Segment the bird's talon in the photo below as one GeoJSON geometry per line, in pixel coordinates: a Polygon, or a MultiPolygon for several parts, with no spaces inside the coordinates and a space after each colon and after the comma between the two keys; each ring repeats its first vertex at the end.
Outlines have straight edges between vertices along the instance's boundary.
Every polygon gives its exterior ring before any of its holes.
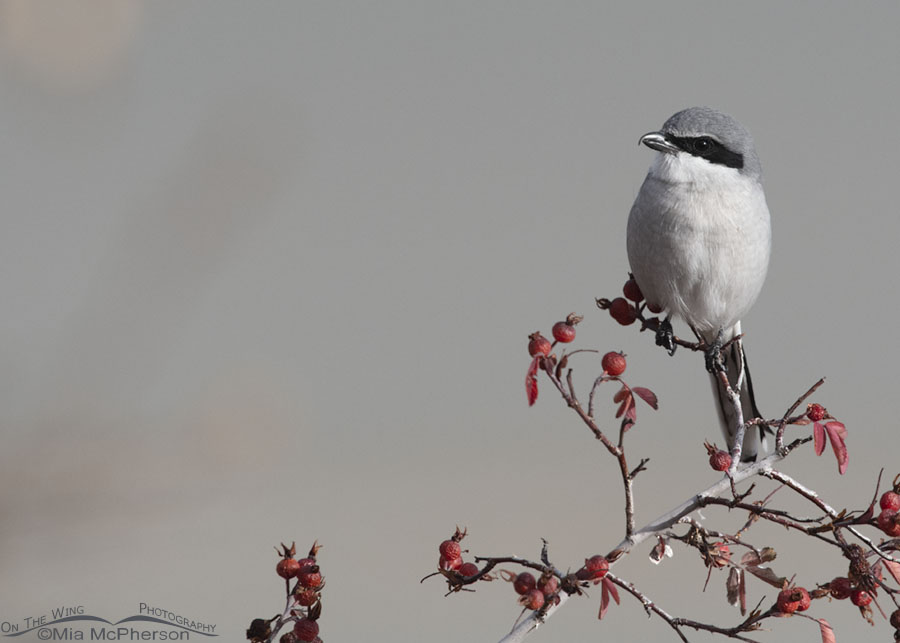
{"type": "Polygon", "coordinates": [[[661,346],[666,349],[670,356],[674,355],[677,347],[674,340],[674,334],[670,319],[664,319],[659,325],[656,331],[656,337],[655,341],[657,346],[661,346]]]}
{"type": "Polygon", "coordinates": [[[725,372],[726,370],[725,364],[721,352],[721,347],[717,342],[705,350],[705,358],[706,370],[710,373],[725,372]]]}

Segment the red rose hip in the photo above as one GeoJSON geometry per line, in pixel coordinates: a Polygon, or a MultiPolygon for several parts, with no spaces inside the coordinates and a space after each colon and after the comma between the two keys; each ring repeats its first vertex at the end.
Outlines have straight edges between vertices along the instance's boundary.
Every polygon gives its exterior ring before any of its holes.
{"type": "Polygon", "coordinates": [[[552,328],[552,333],[555,340],[561,343],[569,343],[574,340],[576,335],[574,326],[565,321],[558,321],[552,328]]]}
{"type": "Polygon", "coordinates": [[[525,595],[531,590],[535,589],[536,585],[536,578],[529,572],[521,572],[515,579],[513,585],[516,592],[521,595],[525,595]]]}
{"type": "Polygon", "coordinates": [[[829,585],[830,593],[832,597],[839,600],[843,600],[849,598],[853,590],[852,583],[848,577],[836,577],[829,585]]]}
{"type": "Polygon", "coordinates": [[[601,555],[596,555],[585,560],[584,566],[576,573],[576,577],[582,580],[598,580],[603,578],[607,573],[609,569],[609,564],[607,559],[601,555]]]}
{"type": "Polygon", "coordinates": [[[294,594],[295,599],[298,604],[305,607],[309,607],[316,603],[318,599],[318,593],[313,589],[302,589],[294,594]]]}
{"type": "Polygon", "coordinates": [[[537,583],[537,589],[541,590],[545,597],[550,596],[558,592],[559,582],[556,576],[542,576],[537,583]]]}
{"type": "Polygon", "coordinates": [[[458,573],[465,577],[469,577],[474,576],[480,571],[477,565],[471,562],[466,562],[461,565],[458,569],[458,573]]]}
{"type": "Polygon", "coordinates": [[[822,405],[815,403],[808,405],[807,417],[814,422],[818,422],[824,419],[826,415],[826,410],[822,405]]]}
{"type": "Polygon", "coordinates": [[[900,511],[900,494],[896,493],[893,491],[887,491],[881,496],[880,503],[881,510],[887,510],[900,511]]]}
{"type": "Polygon", "coordinates": [[[317,622],[306,618],[303,618],[296,623],[294,627],[294,634],[302,641],[310,642],[315,640],[318,635],[319,629],[317,622]]]}
{"type": "Polygon", "coordinates": [[[615,299],[610,303],[609,310],[611,316],[621,325],[631,325],[637,318],[637,314],[635,308],[628,301],[620,297],[615,299]]]}
{"type": "Polygon", "coordinates": [[[777,597],[776,606],[779,611],[786,614],[794,613],[800,606],[801,594],[794,588],[788,588],[781,591],[777,597]]]}
{"type": "Polygon", "coordinates": [[[536,332],[529,336],[528,352],[533,357],[540,355],[546,356],[550,353],[552,346],[549,340],[538,332],[536,332]]]}
{"type": "Polygon", "coordinates": [[[637,283],[634,279],[629,279],[623,287],[623,293],[626,298],[636,303],[642,301],[644,297],[637,283]]]}
{"type": "Polygon", "coordinates": [[[877,518],[878,527],[887,535],[893,538],[900,537],[900,516],[897,511],[891,510],[883,510],[877,518]]]}
{"type": "Polygon", "coordinates": [[[534,610],[538,610],[543,607],[545,600],[544,594],[539,590],[537,588],[530,590],[519,599],[520,603],[527,609],[534,610]]]}
{"type": "Polygon", "coordinates": [[[439,547],[439,552],[442,557],[449,560],[455,559],[461,557],[461,546],[457,541],[451,540],[444,540],[439,547]]]}
{"type": "Polygon", "coordinates": [[[308,588],[315,588],[321,585],[322,577],[318,565],[313,564],[301,567],[297,574],[297,579],[301,586],[308,588]]]}
{"type": "Polygon", "coordinates": [[[866,607],[872,602],[872,596],[868,592],[862,589],[854,589],[851,594],[850,599],[853,604],[859,607],[866,607]]]}
{"type": "Polygon", "coordinates": [[[717,450],[710,455],[709,460],[710,466],[717,471],[726,471],[731,467],[732,461],[732,457],[728,452],[721,450],[717,450]]]}
{"type": "Polygon", "coordinates": [[[615,376],[621,375],[626,369],[626,363],[625,354],[618,352],[608,352],[603,357],[601,363],[602,368],[608,375],[615,376]]]}
{"type": "Polygon", "coordinates": [[[300,563],[296,559],[290,558],[286,558],[279,561],[276,566],[276,571],[278,575],[285,579],[289,579],[295,577],[300,568],[300,563]]]}

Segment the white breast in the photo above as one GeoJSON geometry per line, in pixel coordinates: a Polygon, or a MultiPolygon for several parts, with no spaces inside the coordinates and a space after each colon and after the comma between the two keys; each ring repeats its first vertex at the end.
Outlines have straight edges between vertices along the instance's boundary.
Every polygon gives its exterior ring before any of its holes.
{"type": "Polygon", "coordinates": [[[628,254],[633,273],[647,299],[684,319],[699,332],[713,335],[720,329],[729,329],[747,313],[761,290],[768,266],[771,234],[769,214],[762,187],[758,180],[743,175],[735,169],[713,164],[684,153],[674,155],[659,153],[632,207],[628,225],[628,254]]]}

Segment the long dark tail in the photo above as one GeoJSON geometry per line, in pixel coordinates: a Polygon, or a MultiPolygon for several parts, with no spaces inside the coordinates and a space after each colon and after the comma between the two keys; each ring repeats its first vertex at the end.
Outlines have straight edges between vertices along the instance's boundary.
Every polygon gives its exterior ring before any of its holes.
{"type": "MultiPolygon", "coordinates": [[[[752,382],[746,358],[746,354],[741,340],[737,340],[730,345],[725,354],[726,373],[729,381],[734,388],[740,380],[740,396],[744,422],[753,418],[762,417],[756,405],[752,382]]],[[[736,419],[734,409],[726,391],[717,376],[712,375],[712,385],[721,427],[729,449],[733,447],[736,428],[736,419]]],[[[748,427],[745,433],[742,449],[742,461],[753,461],[766,453],[766,427],[748,427]]],[[[734,335],[740,334],[740,323],[734,328],[734,335]]]]}

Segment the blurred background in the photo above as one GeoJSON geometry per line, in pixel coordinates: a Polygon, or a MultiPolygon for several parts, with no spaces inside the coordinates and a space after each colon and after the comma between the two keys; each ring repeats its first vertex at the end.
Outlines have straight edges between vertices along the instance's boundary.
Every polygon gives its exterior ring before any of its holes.
{"type": "MultiPolygon", "coordinates": [[[[574,347],[623,350],[630,356],[626,380],[658,392],[661,410],[641,408],[630,438],[631,457],[652,459],[635,485],[641,525],[717,479],[706,463],[703,439],[721,440],[701,359],[683,352],[670,359],[634,327],[622,328],[594,306],[594,296],[617,297],[628,272],[624,241],[627,213],[653,155],[635,142],[684,106],[711,105],[733,114],[754,133],[764,168],[776,243],[766,288],[744,326],[760,407],[778,416],[821,375],[829,379],[816,398],[849,427],[850,470],[840,478],[831,451],[817,459],[808,447],[783,466],[838,507],[865,507],[881,467],[894,477],[900,440],[894,422],[898,251],[898,3],[722,3],[352,2],[273,3],[7,0],[0,3],[0,227],[0,569],[0,620],[14,622],[69,604],[114,621],[136,613],[140,601],[214,624],[226,640],[240,640],[252,617],[274,615],[284,604],[273,545],[296,540],[302,552],[318,538],[327,582],[321,633],[324,641],[497,641],[519,615],[511,587],[500,581],[445,598],[441,580],[418,581],[436,567],[438,543],[465,524],[474,554],[538,556],[543,537],[558,567],[576,567],[584,556],[608,551],[622,536],[621,492],[616,466],[545,382],[535,408],[525,405],[526,337],[575,311],[585,315],[574,347]]],[[[732,625],[740,616],[724,599],[722,571],[701,594],[706,572],[693,549],[654,567],[645,546],[615,568],[671,613],[732,625]]],[[[599,591],[571,602],[533,640],[594,640],[601,635],[675,641],[668,628],[628,598],[598,624],[599,591]]],[[[835,551],[759,525],[747,539],[779,549],[776,571],[810,587],[847,571],[835,551]]],[[[876,636],[851,605],[822,602],[810,611],[831,621],[839,638],[876,636]]],[[[816,624],[800,618],[773,622],[769,641],[818,636],[816,624]]],[[[572,362],[583,391],[600,370],[599,359],[585,354],[572,362]]],[[[737,526],[744,517],[708,509],[709,525],[737,526]]],[[[750,605],[776,590],[751,581],[750,605]]],[[[599,415],[613,428],[610,388],[599,415]]]]}

